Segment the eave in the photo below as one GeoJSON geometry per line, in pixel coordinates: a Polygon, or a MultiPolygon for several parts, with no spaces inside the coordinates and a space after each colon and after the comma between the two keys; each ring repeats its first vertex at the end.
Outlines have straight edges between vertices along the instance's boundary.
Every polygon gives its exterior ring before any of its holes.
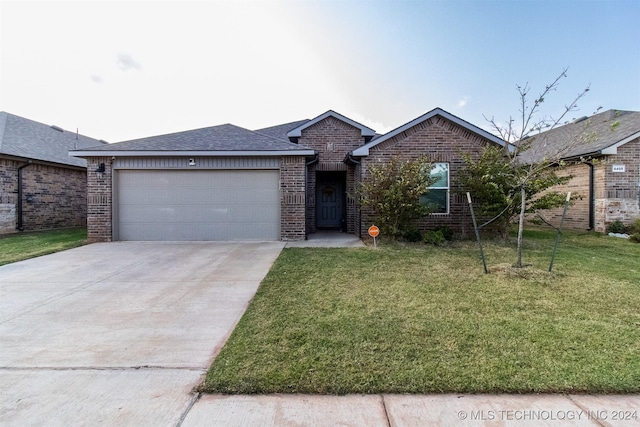
{"type": "Polygon", "coordinates": [[[262,157],[302,156],[314,156],[315,150],[293,150],[271,151],[262,151],[258,150],[254,151],[137,151],[115,150],[85,151],[79,150],[69,152],[69,156],[80,157],[169,157],[262,157]]]}

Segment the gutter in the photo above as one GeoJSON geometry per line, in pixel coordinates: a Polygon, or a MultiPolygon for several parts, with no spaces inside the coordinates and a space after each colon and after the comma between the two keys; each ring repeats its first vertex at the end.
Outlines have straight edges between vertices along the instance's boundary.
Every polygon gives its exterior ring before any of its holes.
{"type": "Polygon", "coordinates": [[[271,157],[294,156],[312,156],[316,154],[315,150],[307,149],[302,150],[275,150],[271,151],[267,150],[233,151],[217,151],[195,150],[191,151],[185,150],[180,151],[170,150],[165,151],[151,150],[147,151],[135,150],[71,150],[68,155],[75,157],[110,157],[114,156],[123,157],[192,157],[196,156],[207,157],[271,157]]]}
{"type": "Polygon", "coordinates": [[[353,152],[349,152],[346,157],[344,161],[346,162],[350,162],[356,165],[361,164],[361,160],[356,160],[353,156],[353,152]]]}
{"type": "Polygon", "coordinates": [[[22,180],[23,175],[22,170],[28,166],[32,165],[32,161],[28,160],[26,164],[18,167],[18,195],[17,214],[18,218],[17,219],[17,225],[16,229],[22,232],[24,228],[23,225],[23,178],[22,180]]]}

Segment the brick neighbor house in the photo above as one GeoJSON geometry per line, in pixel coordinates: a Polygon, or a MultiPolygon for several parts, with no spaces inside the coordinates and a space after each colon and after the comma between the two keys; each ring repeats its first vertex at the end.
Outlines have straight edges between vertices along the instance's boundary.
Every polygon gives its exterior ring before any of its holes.
{"type": "Polygon", "coordinates": [[[69,156],[69,150],[104,144],[102,142],[73,132],[68,132],[56,126],[50,126],[4,112],[0,112],[0,234],[13,233],[17,231],[28,231],[86,226],[86,160],[69,156]]]}
{"type": "Polygon", "coordinates": [[[363,236],[370,224],[370,216],[361,210],[354,195],[359,181],[367,180],[367,165],[385,163],[393,156],[411,160],[425,154],[435,165],[433,172],[440,178],[429,193],[430,201],[438,204],[437,212],[425,217],[419,226],[423,229],[446,225],[461,234],[470,231],[470,220],[465,198],[457,194],[457,173],[463,165],[460,155],[461,150],[478,156],[486,144],[505,144],[501,139],[441,109],[437,108],[383,135],[334,111],[328,111],[311,120],[303,120],[257,130],[250,130],[229,124],[75,150],[70,154],[87,159],[88,187],[87,221],[89,238],[94,241],[129,240],[301,240],[320,229],[333,229],[363,236]]]}
{"type": "MultiPolygon", "coordinates": [[[[583,197],[568,209],[565,225],[569,228],[604,232],[609,224],[617,220],[628,224],[640,217],[640,112],[609,110],[589,117],[582,117],[568,124],[540,134],[535,137],[533,150],[542,144],[552,150],[579,139],[584,141],[573,145],[562,157],[570,164],[558,174],[574,176],[566,185],[552,188],[561,192],[570,191],[583,197]]],[[[551,223],[559,224],[563,209],[556,209],[544,214],[551,223]]],[[[545,149],[538,151],[544,153],[545,149]]]]}

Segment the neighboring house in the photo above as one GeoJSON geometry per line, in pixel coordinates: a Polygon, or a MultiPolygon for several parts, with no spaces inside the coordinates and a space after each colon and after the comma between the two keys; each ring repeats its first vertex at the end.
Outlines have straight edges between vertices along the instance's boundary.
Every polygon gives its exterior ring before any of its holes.
{"type": "MultiPolygon", "coordinates": [[[[609,110],[589,117],[582,117],[570,123],[535,136],[533,149],[538,155],[556,150],[568,144],[569,149],[561,155],[568,166],[558,174],[574,176],[568,184],[552,188],[561,192],[570,191],[574,194],[579,194],[583,198],[574,202],[568,209],[565,225],[569,228],[604,232],[609,224],[618,220],[628,224],[640,217],[640,112],[609,110]],[[541,145],[545,145],[541,150],[537,150],[541,145]]],[[[552,223],[559,224],[563,209],[556,209],[543,214],[552,223]]]]}
{"type": "Polygon", "coordinates": [[[86,160],[69,156],[69,150],[98,145],[103,145],[100,141],[81,135],[4,112],[0,112],[0,234],[13,233],[17,231],[27,231],[86,226],[86,160]]]}
{"type": "Polygon", "coordinates": [[[471,222],[465,198],[456,193],[457,186],[456,175],[463,165],[460,153],[466,151],[477,157],[486,144],[504,144],[501,139],[443,110],[437,108],[384,135],[377,135],[374,130],[330,110],[311,120],[304,120],[253,131],[229,124],[71,151],[72,155],[88,159],[88,237],[94,241],[127,240],[301,240],[320,229],[334,229],[364,236],[371,223],[371,214],[360,210],[355,194],[358,183],[368,178],[367,166],[388,161],[394,155],[410,160],[425,154],[436,166],[433,172],[442,178],[430,193],[430,201],[438,203],[438,211],[424,219],[419,226],[423,229],[446,225],[460,233],[469,232],[471,222]]]}

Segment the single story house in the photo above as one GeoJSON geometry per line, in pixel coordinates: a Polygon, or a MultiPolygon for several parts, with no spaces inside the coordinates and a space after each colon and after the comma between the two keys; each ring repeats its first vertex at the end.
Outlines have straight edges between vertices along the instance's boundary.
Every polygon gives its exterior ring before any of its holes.
{"type": "Polygon", "coordinates": [[[86,159],[69,157],[69,150],[84,148],[97,145],[103,145],[104,142],[68,131],[56,126],[51,126],[5,112],[0,112],[0,234],[14,233],[18,231],[28,231],[85,226],[87,214],[86,205],[86,159]]]}
{"type": "MultiPolygon", "coordinates": [[[[582,200],[576,200],[568,210],[565,224],[568,228],[604,232],[609,224],[618,220],[627,224],[640,217],[640,112],[615,110],[609,110],[587,117],[581,117],[570,123],[535,136],[533,150],[544,144],[544,148],[540,152],[557,150],[566,145],[567,149],[561,156],[569,165],[558,173],[562,176],[571,175],[574,177],[565,185],[552,188],[561,192],[570,192],[582,196],[582,200]]],[[[563,209],[556,209],[544,214],[551,223],[559,224],[563,209]]]]}
{"type": "Polygon", "coordinates": [[[436,166],[433,171],[441,178],[430,193],[438,204],[438,210],[424,219],[420,225],[422,229],[446,225],[460,233],[470,232],[471,220],[465,197],[458,195],[456,175],[462,166],[461,151],[478,155],[486,144],[505,144],[501,139],[437,107],[382,136],[372,129],[331,110],[309,120],[303,120],[257,130],[250,130],[229,124],[74,150],[69,154],[88,159],[88,234],[92,241],[131,240],[303,240],[309,234],[322,229],[334,229],[363,236],[371,224],[370,214],[360,208],[355,194],[358,183],[367,179],[369,165],[380,164],[395,156],[410,160],[425,154],[436,166]]]}

